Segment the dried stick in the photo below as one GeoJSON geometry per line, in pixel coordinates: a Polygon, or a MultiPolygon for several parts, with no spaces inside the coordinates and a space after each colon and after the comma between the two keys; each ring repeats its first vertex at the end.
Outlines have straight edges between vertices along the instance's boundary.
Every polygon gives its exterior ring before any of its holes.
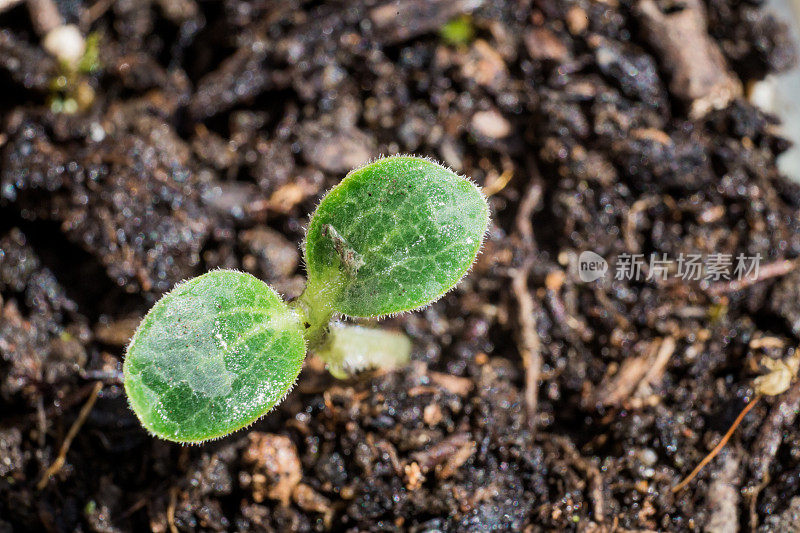
{"type": "Polygon", "coordinates": [[[47,469],[42,476],[37,485],[38,490],[44,489],[51,477],[60,471],[65,463],[67,454],[74,439],[87,418],[92,409],[103,386],[103,382],[96,382],[86,402],[82,408],[77,418],[70,428],[62,444],[56,459],[47,469]]]}
{"type": "Polygon", "coordinates": [[[789,427],[795,422],[800,406],[800,380],[797,380],[792,386],[771,409],[763,422],[750,453],[749,466],[751,474],[749,478],[749,487],[744,491],[749,504],[750,524],[751,530],[755,531],[757,527],[757,515],[755,509],[757,499],[760,492],[769,482],[769,471],[773,461],[784,438],[784,428],[789,427]]]}
{"type": "Polygon", "coordinates": [[[83,12],[81,16],[81,24],[84,29],[89,27],[107,12],[114,4],[115,0],[98,0],[94,3],[83,12]]]}
{"type": "Polygon", "coordinates": [[[518,346],[525,370],[525,404],[528,423],[532,430],[535,426],[535,415],[537,408],[539,382],[541,378],[541,341],[537,332],[536,307],[527,285],[527,281],[533,265],[533,257],[535,246],[531,217],[542,196],[541,180],[535,164],[531,162],[532,179],[520,203],[515,222],[517,235],[521,241],[524,257],[522,266],[512,271],[512,290],[518,304],[519,335],[518,346]]]}
{"type": "Polygon", "coordinates": [[[706,464],[712,460],[720,452],[730,439],[734,432],[748,412],[756,405],[761,396],[756,394],[740,413],[721,440],[714,448],[695,468],[686,478],[677,485],[671,489],[672,494],[678,492],[694,479],[706,464]]]}
{"type": "Polygon", "coordinates": [[[772,278],[782,276],[791,272],[798,266],[798,260],[779,260],[765,265],[759,269],[758,274],[755,278],[746,277],[742,279],[718,282],[713,284],[708,287],[707,292],[712,295],[719,295],[744,289],[759,282],[772,278]]]}
{"type": "Polygon", "coordinates": [[[13,7],[22,2],[22,0],[0,0],[0,13],[9,9],[13,7]]]}
{"type": "Polygon", "coordinates": [[[179,533],[175,523],[175,513],[177,504],[177,500],[178,488],[173,486],[170,490],[170,495],[169,502],[167,510],[167,520],[169,528],[171,533],[179,533]]]}
{"type": "Polygon", "coordinates": [[[56,5],[53,0],[27,0],[28,8],[34,28],[37,33],[40,37],[44,37],[51,31],[64,23],[56,5]]]}
{"type": "Polygon", "coordinates": [[[603,491],[603,479],[600,470],[591,462],[582,457],[572,442],[566,437],[560,435],[553,437],[563,450],[565,457],[576,467],[582,471],[589,481],[589,495],[595,519],[599,523],[603,523],[605,519],[605,509],[603,491]]]}
{"type": "Polygon", "coordinates": [[[655,0],[640,0],[636,7],[645,35],[660,57],[662,65],[671,75],[669,88],[672,93],[690,104],[690,118],[699,119],[712,110],[725,108],[731,100],[741,96],[743,89],[740,81],[729,69],[718,44],[709,36],[704,5],[700,0],[683,0],[676,12],[664,13],[655,0]]]}
{"type": "Polygon", "coordinates": [[[540,351],[541,347],[541,342],[536,331],[537,321],[535,314],[535,307],[527,285],[527,278],[530,273],[530,265],[526,260],[526,265],[514,271],[512,278],[512,289],[518,303],[520,332],[519,333],[519,348],[525,371],[525,400],[526,412],[529,424],[533,429],[538,400],[538,388],[541,375],[542,360],[540,351]]]}

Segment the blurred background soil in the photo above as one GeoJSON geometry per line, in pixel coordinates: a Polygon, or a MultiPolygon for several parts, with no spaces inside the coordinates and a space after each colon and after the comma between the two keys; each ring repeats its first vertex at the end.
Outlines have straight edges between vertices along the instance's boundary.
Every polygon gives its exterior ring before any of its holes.
{"type": "Polygon", "coordinates": [[[0,6],[0,531],[452,531],[529,530],[797,531],[800,514],[800,384],[755,406],[722,453],[682,493],[669,492],[717,442],[750,398],[762,356],[791,356],[800,341],[800,187],[779,174],[774,159],[789,146],[776,132],[777,120],[747,103],[751,84],[793,64],[793,45],[756,0],[524,0],[276,1],[124,0],[59,0],[60,15],[96,42],[97,58],[70,77],[43,48],[25,3],[4,0],[0,6]],[[141,316],[173,283],[216,267],[253,272],[290,299],[303,289],[299,244],[308,215],[324,192],[353,167],[384,153],[429,155],[477,181],[489,195],[494,220],[478,263],[460,287],[426,310],[385,321],[413,338],[414,362],[405,369],[335,380],[310,358],[288,400],[247,430],[202,446],[184,447],[148,437],[127,405],[120,379],[124,346],[141,316]],[[742,284],[605,279],[583,284],[574,271],[578,253],[590,249],[612,262],[622,253],[762,255],[760,280],[742,284]],[[43,475],[65,449],[64,464],[43,475]]]}

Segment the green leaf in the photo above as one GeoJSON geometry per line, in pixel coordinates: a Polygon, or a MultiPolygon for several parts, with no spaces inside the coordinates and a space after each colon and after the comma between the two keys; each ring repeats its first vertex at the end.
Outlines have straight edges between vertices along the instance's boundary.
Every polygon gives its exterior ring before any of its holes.
{"type": "Polygon", "coordinates": [[[179,284],[155,304],[139,326],[128,348],[124,364],[124,383],[130,404],[146,429],[161,438],[179,442],[198,442],[222,436],[248,425],[266,413],[289,392],[299,373],[306,353],[300,319],[269,286],[251,275],[234,271],[217,270],[179,284]]]}
{"type": "Polygon", "coordinates": [[[357,317],[379,316],[416,309],[436,300],[456,285],[469,269],[477,255],[488,223],[488,206],[482,194],[472,182],[429,160],[405,156],[395,156],[382,159],[353,171],[322,200],[311,220],[306,239],[305,256],[309,279],[306,299],[311,307],[326,308],[345,315],[357,317]]]}

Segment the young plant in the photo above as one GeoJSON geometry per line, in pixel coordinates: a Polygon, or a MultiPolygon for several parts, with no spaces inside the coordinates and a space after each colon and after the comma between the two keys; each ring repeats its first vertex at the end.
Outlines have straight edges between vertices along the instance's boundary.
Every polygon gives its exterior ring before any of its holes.
{"type": "Polygon", "coordinates": [[[305,241],[304,257],[309,279],[302,295],[287,305],[271,287],[247,273],[218,269],[179,284],[157,302],[141,322],[128,347],[124,363],[124,382],[130,405],[146,429],[158,437],[177,442],[200,442],[229,434],[254,422],[285,397],[299,374],[307,348],[323,358],[334,375],[408,357],[411,342],[403,335],[333,321],[334,317],[380,317],[416,309],[432,303],[454,287],[474,263],[488,224],[488,204],[472,182],[433,162],[415,157],[395,156],[381,159],[349,173],[322,201],[310,221],[305,241]]]}

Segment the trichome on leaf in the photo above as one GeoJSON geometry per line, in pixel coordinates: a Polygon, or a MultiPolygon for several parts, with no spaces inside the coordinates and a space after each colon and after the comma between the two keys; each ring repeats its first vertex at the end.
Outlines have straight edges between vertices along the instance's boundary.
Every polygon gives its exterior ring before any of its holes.
{"type": "Polygon", "coordinates": [[[178,442],[200,442],[229,434],[252,423],[281,401],[295,383],[308,349],[325,359],[331,372],[338,376],[377,364],[384,366],[408,357],[411,343],[402,335],[336,322],[335,317],[379,317],[416,309],[433,302],[455,286],[471,267],[479,250],[489,220],[488,205],[478,188],[465,178],[427,159],[394,155],[354,170],[326,195],[311,218],[304,249],[308,278],[306,289],[298,299],[287,304],[267,284],[246,273],[220,269],[181,283],[159,300],[143,319],[129,344],[124,364],[125,387],[131,406],[146,429],[159,437],[178,442]]]}

